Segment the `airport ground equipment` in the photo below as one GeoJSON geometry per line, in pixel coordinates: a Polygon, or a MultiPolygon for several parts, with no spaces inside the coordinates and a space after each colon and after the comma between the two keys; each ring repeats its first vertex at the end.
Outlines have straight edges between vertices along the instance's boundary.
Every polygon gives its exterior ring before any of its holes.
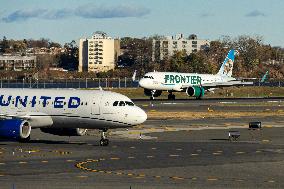
{"type": "Polygon", "coordinates": [[[229,133],[228,131],[229,141],[237,141],[240,137],[240,132],[238,131],[229,131],[229,133]]]}
{"type": "Polygon", "coordinates": [[[249,125],[249,129],[261,129],[262,125],[261,122],[250,122],[249,125]]]}

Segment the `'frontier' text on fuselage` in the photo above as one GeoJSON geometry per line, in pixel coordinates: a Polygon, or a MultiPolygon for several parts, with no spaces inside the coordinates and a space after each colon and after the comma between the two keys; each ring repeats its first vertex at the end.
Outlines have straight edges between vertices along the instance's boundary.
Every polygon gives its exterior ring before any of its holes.
{"type": "Polygon", "coordinates": [[[164,80],[166,85],[167,84],[174,84],[183,83],[195,85],[201,85],[201,81],[202,81],[201,77],[196,75],[185,75],[187,76],[183,75],[174,75],[166,74],[164,80]]]}

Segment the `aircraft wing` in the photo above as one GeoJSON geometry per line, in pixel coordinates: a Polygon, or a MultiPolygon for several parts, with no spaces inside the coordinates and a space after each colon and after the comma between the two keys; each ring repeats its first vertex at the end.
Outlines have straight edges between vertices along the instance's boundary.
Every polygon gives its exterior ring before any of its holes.
{"type": "Polygon", "coordinates": [[[0,114],[0,119],[4,119],[15,118],[27,120],[31,119],[31,116],[29,116],[29,113],[25,112],[22,112],[18,113],[11,113],[7,114],[3,113],[0,114]]]}
{"type": "Polygon", "coordinates": [[[0,115],[0,119],[20,119],[25,120],[29,122],[30,122],[31,126],[34,127],[38,127],[51,126],[53,123],[52,117],[47,114],[39,112],[14,112],[12,113],[7,114],[5,113],[1,113],[0,115]]]}
{"type": "MultiPolygon", "coordinates": [[[[227,87],[236,86],[249,86],[253,85],[253,82],[246,82],[235,80],[236,81],[220,82],[206,83],[202,84],[202,87],[206,88],[204,89],[217,88],[227,87]]],[[[182,84],[181,89],[185,89],[194,85],[183,85],[182,84]]]]}
{"type": "Polygon", "coordinates": [[[206,83],[202,85],[205,88],[220,88],[224,87],[239,86],[249,86],[253,85],[253,82],[249,82],[237,81],[230,81],[228,82],[220,82],[206,83]]]}

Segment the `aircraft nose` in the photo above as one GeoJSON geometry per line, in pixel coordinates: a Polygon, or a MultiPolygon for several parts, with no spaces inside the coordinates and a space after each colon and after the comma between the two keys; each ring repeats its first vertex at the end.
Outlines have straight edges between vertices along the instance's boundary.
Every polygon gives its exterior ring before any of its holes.
{"type": "Polygon", "coordinates": [[[141,124],[144,123],[147,119],[147,115],[145,111],[140,108],[139,107],[137,111],[137,115],[136,118],[137,116],[136,122],[137,120],[137,124],[141,124]]]}
{"type": "Polygon", "coordinates": [[[139,84],[141,87],[145,88],[146,80],[144,79],[140,79],[139,84]]]}

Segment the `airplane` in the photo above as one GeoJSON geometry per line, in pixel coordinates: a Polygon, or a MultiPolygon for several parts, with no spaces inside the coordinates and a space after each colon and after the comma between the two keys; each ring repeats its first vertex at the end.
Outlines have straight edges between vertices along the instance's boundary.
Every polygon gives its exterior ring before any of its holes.
{"type": "Polygon", "coordinates": [[[190,73],[168,72],[148,72],[140,79],[139,84],[144,89],[144,93],[146,96],[150,96],[150,100],[152,100],[156,97],[159,97],[162,93],[162,91],[168,91],[168,100],[175,100],[175,96],[172,92],[186,92],[187,95],[193,97],[200,99],[205,95],[205,91],[212,91],[216,88],[228,87],[233,86],[237,86],[252,85],[254,82],[245,82],[238,80],[232,76],[233,64],[235,59],[235,55],[239,52],[233,49],[228,52],[227,56],[222,64],[218,73],[214,75],[215,74],[206,74],[190,73]]]}
{"type": "Polygon", "coordinates": [[[109,142],[105,135],[108,129],[125,128],[141,124],[146,121],[147,115],[142,109],[137,106],[127,97],[121,94],[113,92],[100,90],[87,90],[65,89],[14,89],[2,88],[0,91],[0,138],[16,140],[20,142],[28,142],[30,139],[31,129],[40,128],[42,132],[63,136],[81,136],[86,134],[87,129],[99,129],[101,132],[100,146],[107,146],[109,142]]]}

